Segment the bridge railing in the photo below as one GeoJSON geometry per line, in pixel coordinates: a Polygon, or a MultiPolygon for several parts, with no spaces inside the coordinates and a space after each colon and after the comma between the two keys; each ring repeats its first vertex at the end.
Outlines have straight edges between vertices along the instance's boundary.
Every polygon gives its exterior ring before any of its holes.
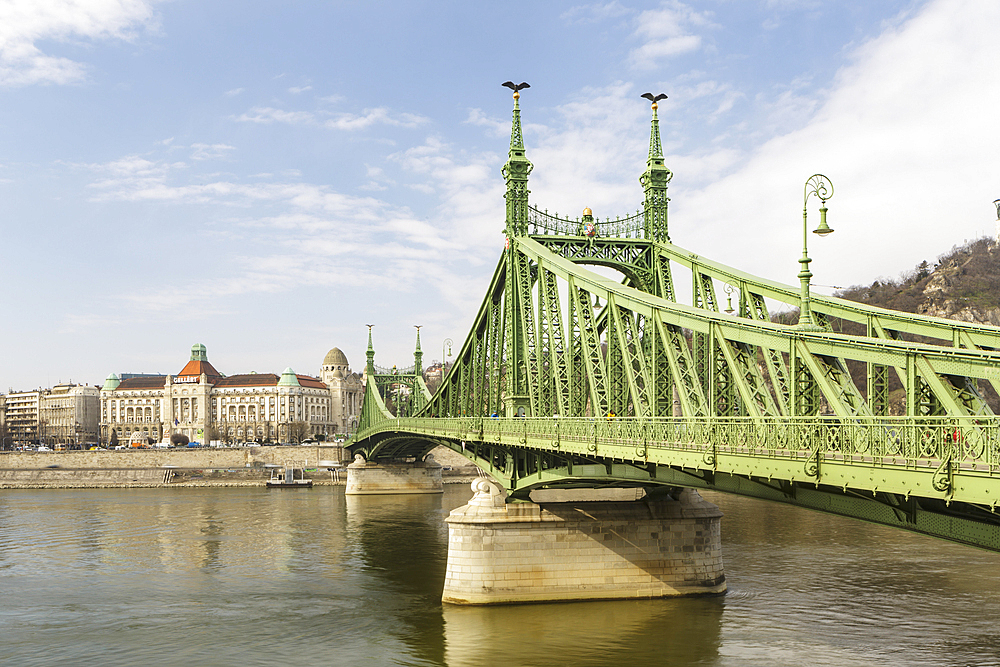
{"type": "MultiPolygon", "coordinates": [[[[532,206],[528,206],[528,228],[529,234],[572,236],[587,236],[587,231],[584,222],[578,218],[574,220],[567,217],[563,218],[538,209],[532,206]]],[[[594,226],[594,236],[609,238],[644,238],[644,212],[640,210],[631,216],[600,219],[595,217],[593,222],[594,226]]]]}
{"type": "Polygon", "coordinates": [[[415,366],[412,365],[404,368],[395,368],[397,367],[387,368],[375,365],[376,375],[413,375],[415,372],[415,366]]]}
{"type": "Polygon", "coordinates": [[[607,447],[635,446],[637,459],[648,458],[647,451],[660,449],[708,454],[729,454],[767,458],[806,459],[819,454],[825,459],[866,465],[925,466],[930,462],[953,461],[961,468],[1000,475],[1000,420],[958,417],[881,417],[849,422],[833,418],[613,418],[416,418],[389,420],[363,435],[370,436],[380,432],[395,431],[486,443],[521,444],[559,450],[568,443],[583,444],[597,455],[607,447]]]}

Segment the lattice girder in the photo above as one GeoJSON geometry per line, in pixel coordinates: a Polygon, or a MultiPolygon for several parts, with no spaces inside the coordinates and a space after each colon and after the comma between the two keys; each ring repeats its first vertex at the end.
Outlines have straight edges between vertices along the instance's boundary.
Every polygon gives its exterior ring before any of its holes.
{"type": "MultiPolygon", "coordinates": [[[[753,346],[777,350],[789,348],[790,341],[802,341],[811,355],[886,364],[906,368],[907,359],[919,351],[928,362],[927,368],[939,376],[950,375],[984,379],[998,376],[993,368],[998,355],[987,351],[945,348],[894,341],[879,341],[826,332],[807,332],[774,323],[737,318],[664,300],[621,285],[608,278],[594,274],[563,259],[553,257],[545,265],[564,279],[574,274],[577,286],[586,284],[586,290],[604,300],[613,292],[616,304],[646,318],[662,317],[663,323],[689,329],[694,333],[708,336],[712,323],[717,323],[724,339],[753,346]]],[[[521,249],[534,257],[544,257],[548,254],[540,244],[528,239],[521,242],[521,249]]],[[[845,392],[839,378],[835,385],[829,384],[833,394],[825,398],[839,403],[845,392]]],[[[859,413],[865,411],[852,402],[849,411],[859,413]]],[[[967,414],[963,407],[961,414],[967,414]]]]}
{"type": "MultiPolygon", "coordinates": [[[[871,322],[886,331],[890,330],[940,340],[956,348],[963,346],[968,348],[1000,350],[1000,327],[983,325],[880,308],[849,300],[813,293],[811,297],[812,310],[829,318],[836,318],[865,325],[871,322]]],[[[768,299],[798,307],[800,295],[800,288],[756,276],[708,259],[686,250],[672,243],[657,243],[655,249],[658,254],[680,265],[691,268],[692,272],[708,276],[715,280],[732,285],[747,284],[751,291],[768,299]]]]}
{"type": "MultiPolygon", "coordinates": [[[[640,239],[598,238],[555,236],[532,236],[533,239],[541,243],[552,252],[579,264],[601,266],[607,267],[621,272],[638,290],[656,293],[657,285],[663,281],[662,267],[656,268],[656,257],[653,244],[648,241],[640,239]]],[[[669,282],[669,263],[666,278],[669,282]]]]}
{"type": "Polygon", "coordinates": [[[591,293],[581,288],[576,287],[574,279],[570,275],[569,284],[570,294],[576,297],[572,299],[573,315],[576,320],[580,335],[581,357],[586,375],[589,392],[589,403],[591,407],[591,415],[605,415],[610,411],[607,382],[607,373],[604,355],[602,354],[600,337],[594,313],[591,293]]]}

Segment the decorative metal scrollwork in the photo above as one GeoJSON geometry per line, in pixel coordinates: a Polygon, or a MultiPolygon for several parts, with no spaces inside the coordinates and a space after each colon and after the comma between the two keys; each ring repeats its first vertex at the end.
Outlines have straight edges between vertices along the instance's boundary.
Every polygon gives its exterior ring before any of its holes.
{"type": "Polygon", "coordinates": [[[940,465],[935,472],[932,478],[932,485],[935,490],[941,492],[950,492],[951,488],[951,458],[949,455],[940,465]]]}
{"type": "Polygon", "coordinates": [[[811,450],[804,465],[804,471],[806,475],[814,478],[819,479],[820,467],[820,455],[819,446],[818,446],[811,450]]]}
{"type": "Polygon", "coordinates": [[[919,433],[920,454],[925,457],[932,457],[936,455],[938,451],[938,433],[934,430],[925,427],[919,433]]]}

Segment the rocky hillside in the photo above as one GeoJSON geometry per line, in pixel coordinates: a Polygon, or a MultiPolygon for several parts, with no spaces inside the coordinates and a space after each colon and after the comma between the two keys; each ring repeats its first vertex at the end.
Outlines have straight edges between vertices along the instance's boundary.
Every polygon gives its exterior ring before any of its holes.
{"type": "Polygon", "coordinates": [[[985,237],[952,249],[939,257],[933,267],[926,261],[920,262],[914,269],[895,280],[879,279],[866,286],[855,286],[837,293],[840,297],[881,307],[978,323],[1000,325],[1000,248],[993,239],[985,237]]]}
{"type": "MultiPolygon", "coordinates": [[[[902,275],[897,279],[879,279],[867,286],[855,286],[838,292],[836,296],[880,307],[977,323],[1000,325],[1000,246],[991,238],[981,238],[950,250],[939,257],[933,266],[926,261],[920,262],[913,270],[902,275]]],[[[890,374],[890,413],[905,414],[905,396],[896,374],[890,374]]],[[[987,382],[979,382],[980,390],[995,413],[1000,413],[1000,397],[987,382]]],[[[851,373],[857,386],[865,393],[866,375],[864,365],[849,361],[851,373]]],[[[864,334],[862,325],[835,320],[830,323],[834,330],[855,334],[864,334]]],[[[904,339],[916,342],[950,345],[950,341],[928,340],[905,334],[904,339]]]]}

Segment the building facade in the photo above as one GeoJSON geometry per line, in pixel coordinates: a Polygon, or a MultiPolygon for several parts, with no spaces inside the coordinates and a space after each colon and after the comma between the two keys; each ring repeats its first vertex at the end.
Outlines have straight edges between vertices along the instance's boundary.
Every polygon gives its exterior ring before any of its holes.
{"type": "Polygon", "coordinates": [[[42,442],[60,444],[96,444],[98,439],[99,423],[100,389],[96,386],[72,384],[60,384],[42,393],[39,403],[39,429],[42,442]]]}
{"type": "Polygon", "coordinates": [[[50,389],[10,392],[3,397],[5,433],[3,447],[8,450],[13,444],[80,445],[97,442],[99,428],[99,389],[93,386],[68,383],[57,385],[50,389]]]}
{"type": "Polygon", "coordinates": [[[197,344],[192,347],[191,359],[177,375],[138,375],[122,380],[112,373],[100,393],[102,441],[117,439],[120,443],[143,444],[151,442],[169,442],[173,434],[185,435],[190,441],[205,442],[219,440],[229,443],[262,442],[295,442],[320,436],[327,437],[343,431],[360,410],[359,378],[348,369],[346,357],[334,355],[329,371],[324,363],[324,375],[329,375],[334,387],[315,377],[297,374],[288,367],[281,375],[251,373],[225,376],[217,371],[208,360],[205,346],[197,344]],[[345,413],[345,406],[356,406],[356,413],[345,413]]]}
{"type": "Polygon", "coordinates": [[[356,429],[364,396],[365,381],[362,375],[351,371],[346,355],[338,348],[334,347],[326,355],[323,362],[320,378],[329,388],[331,396],[332,421],[335,427],[334,433],[352,434],[356,429]]]}
{"type": "Polygon", "coordinates": [[[5,406],[5,420],[9,435],[14,444],[38,443],[39,434],[38,422],[39,418],[39,406],[42,390],[34,390],[30,391],[11,391],[6,395],[5,406]]]}

